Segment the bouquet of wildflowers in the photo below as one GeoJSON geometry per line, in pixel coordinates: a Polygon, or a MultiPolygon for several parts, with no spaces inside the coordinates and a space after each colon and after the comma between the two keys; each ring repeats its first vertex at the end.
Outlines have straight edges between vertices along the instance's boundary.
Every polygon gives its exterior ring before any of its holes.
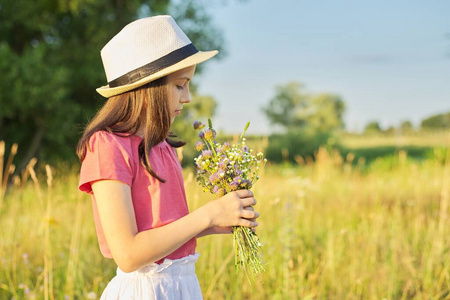
{"type": "MultiPolygon", "coordinates": [[[[244,135],[249,125],[248,122],[236,145],[231,145],[226,142],[222,144],[215,141],[216,133],[212,126],[212,121],[208,119],[208,128],[204,129],[205,125],[197,121],[193,123],[195,129],[200,131],[198,135],[201,141],[197,142],[196,146],[196,150],[202,153],[194,159],[197,170],[196,180],[203,187],[205,192],[210,192],[220,197],[230,192],[242,189],[250,189],[255,182],[259,179],[258,173],[260,169],[267,161],[264,157],[262,152],[255,155],[252,154],[253,150],[246,146],[244,135]]],[[[255,275],[264,271],[261,259],[261,244],[257,235],[250,228],[236,225],[233,229],[233,237],[235,252],[235,267],[237,272],[241,266],[246,272],[249,267],[255,275]]]]}

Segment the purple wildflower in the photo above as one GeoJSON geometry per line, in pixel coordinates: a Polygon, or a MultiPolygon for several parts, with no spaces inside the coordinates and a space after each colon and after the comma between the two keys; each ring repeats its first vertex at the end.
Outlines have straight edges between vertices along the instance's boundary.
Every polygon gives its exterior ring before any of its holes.
{"type": "Polygon", "coordinates": [[[220,181],[220,177],[218,172],[217,172],[213,174],[209,177],[209,181],[213,184],[215,184],[220,181]]]}
{"type": "Polygon", "coordinates": [[[246,179],[245,179],[243,180],[242,180],[239,186],[240,188],[249,189],[252,187],[252,184],[250,180],[246,179]]]}
{"type": "Polygon", "coordinates": [[[193,122],[193,127],[195,130],[199,129],[199,128],[202,123],[196,120],[196,121],[193,122]]]}
{"type": "Polygon", "coordinates": [[[213,187],[212,192],[213,193],[215,194],[219,189],[220,187],[216,185],[216,186],[213,187]]]}
{"type": "Polygon", "coordinates": [[[213,187],[212,191],[215,195],[220,197],[224,195],[225,194],[225,190],[216,185],[216,186],[213,187]]]}
{"type": "Polygon", "coordinates": [[[228,162],[223,159],[227,157],[226,156],[224,157],[221,156],[221,160],[218,165],[218,168],[222,170],[222,172],[224,172],[223,170],[225,170],[228,164],[228,162]]]}
{"type": "Polygon", "coordinates": [[[202,131],[200,131],[198,135],[198,136],[200,139],[204,139],[205,137],[205,133],[202,131]]]}
{"type": "Polygon", "coordinates": [[[213,154],[211,150],[204,150],[203,152],[202,150],[202,155],[204,159],[208,159],[212,157],[212,153],[213,154]]]}
{"type": "Polygon", "coordinates": [[[229,186],[231,187],[229,188],[233,191],[236,191],[238,189],[239,185],[239,183],[235,181],[232,181],[229,186]]]}
{"type": "Polygon", "coordinates": [[[237,176],[233,178],[233,183],[235,183],[239,185],[240,184],[242,180],[241,176],[237,176]]]}
{"type": "Polygon", "coordinates": [[[215,138],[215,134],[214,134],[213,130],[209,129],[205,131],[204,135],[206,140],[213,140],[215,138]]]}
{"type": "Polygon", "coordinates": [[[248,146],[244,145],[242,148],[242,149],[244,152],[248,152],[249,150],[248,146]]]}
{"type": "Polygon", "coordinates": [[[204,147],[206,145],[202,142],[200,141],[196,143],[195,147],[197,151],[201,151],[204,147]]]}
{"type": "Polygon", "coordinates": [[[237,164],[235,164],[235,168],[234,171],[236,175],[243,175],[243,173],[239,168],[237,164]]]}
{"type": "Polygon", "coordinates": [[[230,144],[227,142],[225,142],[222,147],[222,148],[224,151],[228,151],[230,148],[230,144]]]}

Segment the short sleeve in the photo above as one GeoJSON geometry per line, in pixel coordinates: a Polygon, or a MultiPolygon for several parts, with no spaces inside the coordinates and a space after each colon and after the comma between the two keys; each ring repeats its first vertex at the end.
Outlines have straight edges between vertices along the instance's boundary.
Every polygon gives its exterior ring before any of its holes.
{"type": "Polygon", "coordinates": [[[132,151],[131,144],[127,140],[110,133],[103,131],[98,131],[91,136],[84,160],[82,162],[80,173],[79,189],[84,192],[92,194],[91,184],[96,181],[101,180],[118,180],[132,187],[133,176],[132,163],[132,151]]]}

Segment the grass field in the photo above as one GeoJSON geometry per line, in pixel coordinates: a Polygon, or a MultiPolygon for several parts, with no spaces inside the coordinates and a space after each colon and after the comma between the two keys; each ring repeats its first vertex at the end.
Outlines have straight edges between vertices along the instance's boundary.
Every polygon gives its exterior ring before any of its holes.
{"type": "MultiPolygon", "coordinates": [[[[257,209],[260,213],[258,233],[263,244],[266,271],[251,285],[243,274],[234,273],[231,235],[205,237],[198,240],[198,251],[201,255],[197,265],[197,272],[205,299],[450,299],[450,164],[448,151],[446,158],[431,156],[421,161],[410,159],[406,151],[398,151],[393,157],[375,160],[369,166],[362,161],[357,163],[352,153],[343,157],[337,152],[329,152],[323,149],[317,155],[314,163],[310,162],[300,166],[284,165],[280,166],[268,165],[253,189],[258,201],[257,209]]],[[[98,248],[89,197],[77,191],[77,170],[63,172],[52,169],[52,178],[40,165],[36,181],[30,179],[25,183],[16,182],[16,186],[10,188],[0,204],[0,299],[97,299],[108,282],[114,275],[116,267],[112,261],[102,258],[98,248]]],[[[191,211],[211,198],[197,186],[190,170],[185,170],[186,186],[191,211]]]]}

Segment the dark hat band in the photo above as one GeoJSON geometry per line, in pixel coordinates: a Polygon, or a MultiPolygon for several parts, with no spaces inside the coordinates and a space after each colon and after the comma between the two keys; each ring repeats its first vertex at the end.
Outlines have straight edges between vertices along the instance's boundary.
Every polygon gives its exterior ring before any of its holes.
{"type": "Polygon", "coordinates": [[[127,73],[109,82],[109,87],[112,88],[130,84],[139,81],[139,80],[162,70],[173,65],[190,56],[200,51],[191,43],[168,54],[158,59],[138,68],[127,73]]]}

